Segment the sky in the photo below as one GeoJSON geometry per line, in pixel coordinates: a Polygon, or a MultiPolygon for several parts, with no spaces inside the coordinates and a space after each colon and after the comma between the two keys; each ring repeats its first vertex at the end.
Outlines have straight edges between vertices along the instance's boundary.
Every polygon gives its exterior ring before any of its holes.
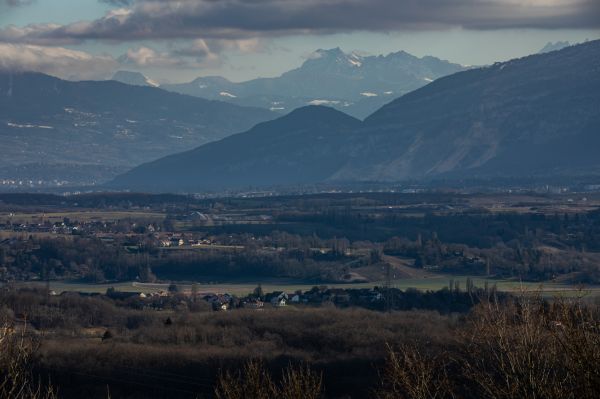
{"type": "Polygon", "coordinates": [[[378,55],[403,50],[418,56],[431,55],[465,65],[483,65],[536,53],[548,42],[565,41],[576,43],[600,38],[600,0],[0,0],[0,69],[40,71],[67,79],[107,79],[117,70],[139,71],[160,82],[186,82],[200,76],[220,75],[234,81],[275,76],[297,67],[317,49],[339,48],[367,55],[378,55]]]}

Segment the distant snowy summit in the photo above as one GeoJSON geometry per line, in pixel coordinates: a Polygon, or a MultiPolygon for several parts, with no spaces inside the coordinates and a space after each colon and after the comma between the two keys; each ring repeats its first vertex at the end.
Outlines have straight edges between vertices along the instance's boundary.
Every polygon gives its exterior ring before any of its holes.
{"type": "Polygon", "coordinates": [[[125,71],[117,71],[113,76],[111,80],[117,81],[122,83],[131,85],[140,86],[159,87],[159,84],[146,76],[139,72],[125,71]]]}
{"type": "Polygon", "coordinates": [[[262,78],[236,83],[219,76],[201,77],[187,83],[161,85],[163,89],[213,100],[218,100],[246,106],[257,106],[284,114],[294,109],[308,105],[328,105],[358,118],[363,118],[393,99],[425,85],[441,77],[468,69],[469,68],[430,56],[417,57],[403,51],[392,53],[386,55],[368,56],[355,52],[346,53],[338,47],[331,49],[319,49],[308,55],[302,65],[273,78],[262,78]]]}

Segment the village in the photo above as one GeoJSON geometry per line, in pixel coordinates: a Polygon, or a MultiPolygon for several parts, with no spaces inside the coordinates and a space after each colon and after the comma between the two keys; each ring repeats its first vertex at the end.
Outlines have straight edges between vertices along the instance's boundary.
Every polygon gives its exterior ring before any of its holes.
{"type": "Polygon", "coordinates": [[[117,301],[123,306],[137,309],[166,310],[227,311],[241,309],[253,309],[257,310],[282,308],[288,306],[306,306],[317,307],[321,306],[346,307],[355,306],[376,309],[381,308],[385,299],[385,295],[392,291],[383,287],[363,288],[336,288],[323,285],[314,287],[307,291],[297,290],[291,293],[280,291],[264,293],[260,284],[248,295],[238,296],[228,293],[200,292],[196,284],[192,284],[190,288],[180,288],[175,284],[170,284],[166,290],[160,289],[145,292],[127,291],[121,291],[111,287],[104,293],[98,293],[66,291],[59,293],[53,290],[48,291],[50,296],[70,296],[106,298],[117,301]]]}

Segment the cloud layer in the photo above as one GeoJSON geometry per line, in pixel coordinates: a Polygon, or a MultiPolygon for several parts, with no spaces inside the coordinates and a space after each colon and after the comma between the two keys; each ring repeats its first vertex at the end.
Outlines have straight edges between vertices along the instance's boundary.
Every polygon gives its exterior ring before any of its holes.
{"type": "Polygon", "coordinates": [[[0,5],[4,4],[10,7],[15,7],[29,5],[35,0],[1,0],[0,3],[0,5]]]}
{"type": "MultiPolygon", "coordinates": [[[[105,15],[93,21],[82,21],[64,25],[50,23],[21,26],[10,25],[0,28],[0,67],[40,71],[71,79],[96,78],[109,75],[117,68],[199,68],[219,65],[227,52],[249,53],[265,50],[265,38],[307,33],[320,34],[357,31],[440,30],[456,27],[474,30],[525,28],[555,29],[562,28],[600,28],[600,0],[98,0],[115,6],[105,15]],[[89,41],[101,41],[105,43],[131,43],[131,48],[120,56],[97,56],[63,47],[85,43],[89,41]],[[153,49],[155,42],[162,51],[153,49]]],[[[30,4],[35,0],[0,0],[0,5],[16,6],[30,4]]]]}
{"type": "Polygon", "coordinates": [[[37,71],[68,79],[76,80],[105,78],[110,76],[118,64],[111,56],[95,56],[84,52],[58,47],[48,47],[33,45],[0,43],[0,69],[15,71],[37,71]]]}
{"type": "MultiPolygon", "coordinates": [[[[314,33],[324,33],[361,30],[376,31],[423,29],[442,29],[450,27],[460,27],[477,30],[515,28],[600,28],[600,1],[595,0],[343,0],[137,0],[130,5],[113,10],[103,17],[93,21],[81,22],[63,26],[47,25],[38,25],[21,28],[10,27],[0,30],[0,40],[6,40],[42,44],[51,41],[58,43],[68,43],[89,40],[131,41],[165,39],[237,39],[266,36],[280,36],[307,32],[314,33]]],[[[110,2],[124,6],[128,1],[114,0],[110,2]]]]}

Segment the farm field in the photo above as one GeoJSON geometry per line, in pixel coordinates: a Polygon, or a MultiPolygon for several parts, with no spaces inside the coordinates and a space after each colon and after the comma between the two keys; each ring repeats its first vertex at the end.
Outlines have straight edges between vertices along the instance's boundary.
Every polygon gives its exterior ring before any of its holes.
{"type": "MultiPolygon", "coordinates": [[[[483,287],[487,281],[490,287],[495,284],[499,291],[513,293],[526,292],[524,293],[541,292],[544,297],[562,296],[566,297],[579,296],[596,298],[600,296],[600,286],[584,286],[547,282],[542,283],[530,282],[521,282],[510,279],[488,279],[477,276],[461,276],[438,275],[429,277],[399,279],[391,281],[392,287],[403,290],[410,289],[416,289],[424,291],[435,291],[449,286],[450,282],[458,283],[462,290],[467,286],[467,279],[471,279],[476,287],[483,287]]],[[[239,296],[250,294],[260,283],[265,292],[283,291],[288,293],[292,293],[299,290],[306,291],[317,285],[326,285],[326,287],[348,289],[371,288],[384,285],[385,281],[349,284],[317,284],[299,281],[281,279],[268,279],[263,281],[225,282],[208,283],[204,282],[196,282],[199,293],[227,293],[239,296]]],[[[109,287],[122,292],[142,292],[147,293],[163,291],[167,291],[170,283],[142,283],[133,281],[98,284],[81,283],[65,281],[50,281],[50,289],[58,293],[64,292],[105,293],[109,287]]],[[[192,286],[191,282],[176,283],[178,290],[189,293],[192,286]]],[[[45,282],[24,282],[17,284],[23,286],[45,286],[45,282]]]]}
{"type": "Polygon", "coordinates": [[[50,212],[34,212],[30,213],[26,212],[0,212],[0,220],[9,220],[13,223],[26,223],[45,222],[47,221],[52,223],[61,222],[66,218],[84,222],[95,221],[113,221],[125,219],[142,219],[146,220],[159,221],[165,219],[165,214],[156,212],[134,211],[72,211],[50,212]]]}

